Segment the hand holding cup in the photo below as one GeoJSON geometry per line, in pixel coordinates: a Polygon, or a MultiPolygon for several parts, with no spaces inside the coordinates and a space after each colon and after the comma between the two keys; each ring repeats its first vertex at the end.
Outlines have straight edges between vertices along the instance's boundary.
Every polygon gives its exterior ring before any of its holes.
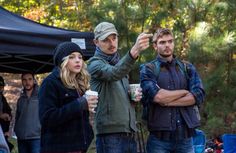
{"type": "Polygon", "coordinates": [[[87,100],[89,112],[94,113],[96,113],[95,108],[97,107],[98,99],[98,93],[95,91],[93,91],[89,90],[85,92],[85,96],[87,100]]]}
{"type": "Polygon", "coordinates": [[[135,93],[135,97],[134,101],[137,102],[141,101],[142,97],[142,88],[140,87],[136,89],[135,93]]]}
{"type": "Polygon", "coordinates": [[[131,100],[135,101],[136,102],[140,101],[142,97],[142,87],[141,89],[140,84],[130,84],[130,90],[131,100]]]}

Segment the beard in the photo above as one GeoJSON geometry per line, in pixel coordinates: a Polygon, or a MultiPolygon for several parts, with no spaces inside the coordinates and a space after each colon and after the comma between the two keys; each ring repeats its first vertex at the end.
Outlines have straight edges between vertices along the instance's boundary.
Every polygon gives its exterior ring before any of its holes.
{"type": "Polygon", "coordinates": [[[172,54],[162,54],[160,53],[159,55],[164,58],[167,58],[172,56],[172,54]]]}
{"type": "Polygon", "coordinates": [[[23,88],[27,91],[29,91],[33,90],[33,88],[34,86],[27,86],[23,88]]]}

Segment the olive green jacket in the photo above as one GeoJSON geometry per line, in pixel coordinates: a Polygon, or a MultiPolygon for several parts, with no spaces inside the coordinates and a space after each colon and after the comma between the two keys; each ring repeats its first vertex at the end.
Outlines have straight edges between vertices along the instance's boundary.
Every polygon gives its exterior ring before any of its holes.
{"type": "Polygon", "coordinates": [[[88,70],[91,75],[91,89],[97,91],[99,94],[98,106],[96,111],[95,120],[95,124],[96,134],[101,134],[122,132],[126,132],[137,131],[137,128],[135,124],[136,120],[135,115],[135,110],[130,100],[130,97],[128,93],[129,87],[128,74],[132,68],[136,60],[131,57],[130,53],[127,53],[115,66],[111,65],[105,60],[98,56],[93,56],[88,62],[88,70]]]}

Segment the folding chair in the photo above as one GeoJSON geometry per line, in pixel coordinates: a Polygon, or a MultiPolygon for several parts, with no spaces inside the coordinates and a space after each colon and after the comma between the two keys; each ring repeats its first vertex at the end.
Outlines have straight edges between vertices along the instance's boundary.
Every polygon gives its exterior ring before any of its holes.
{"type": "Polygon", "coordinates": [[[194,148],[195,153],[203,153],[205,152],[206,138],[205,134],[202,130],[196,129],[196,133],[193,138],[193,142],[194,148]]]}
{"type": "Polygon", "coordinates": [[[223,137],[223,141],[224,153],[236,153],[236,134],[224,134],[223,137]]]}

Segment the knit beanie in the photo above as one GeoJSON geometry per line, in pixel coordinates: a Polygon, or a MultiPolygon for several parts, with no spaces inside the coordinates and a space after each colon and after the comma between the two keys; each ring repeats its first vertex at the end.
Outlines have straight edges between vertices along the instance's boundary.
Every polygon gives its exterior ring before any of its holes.
{"type": "Polygon", "coordinates": [[[60,43],[59,46],[58,44],[54,52],[54,56],[53,57],[54,63],[56,66],[60,66],[63,61],[63,58],[69,55],[74,52],[79,52],[83,57],[83,54],[81,48],[76,44],[72,42],[62,42],[64,43],[60,43]]]}

